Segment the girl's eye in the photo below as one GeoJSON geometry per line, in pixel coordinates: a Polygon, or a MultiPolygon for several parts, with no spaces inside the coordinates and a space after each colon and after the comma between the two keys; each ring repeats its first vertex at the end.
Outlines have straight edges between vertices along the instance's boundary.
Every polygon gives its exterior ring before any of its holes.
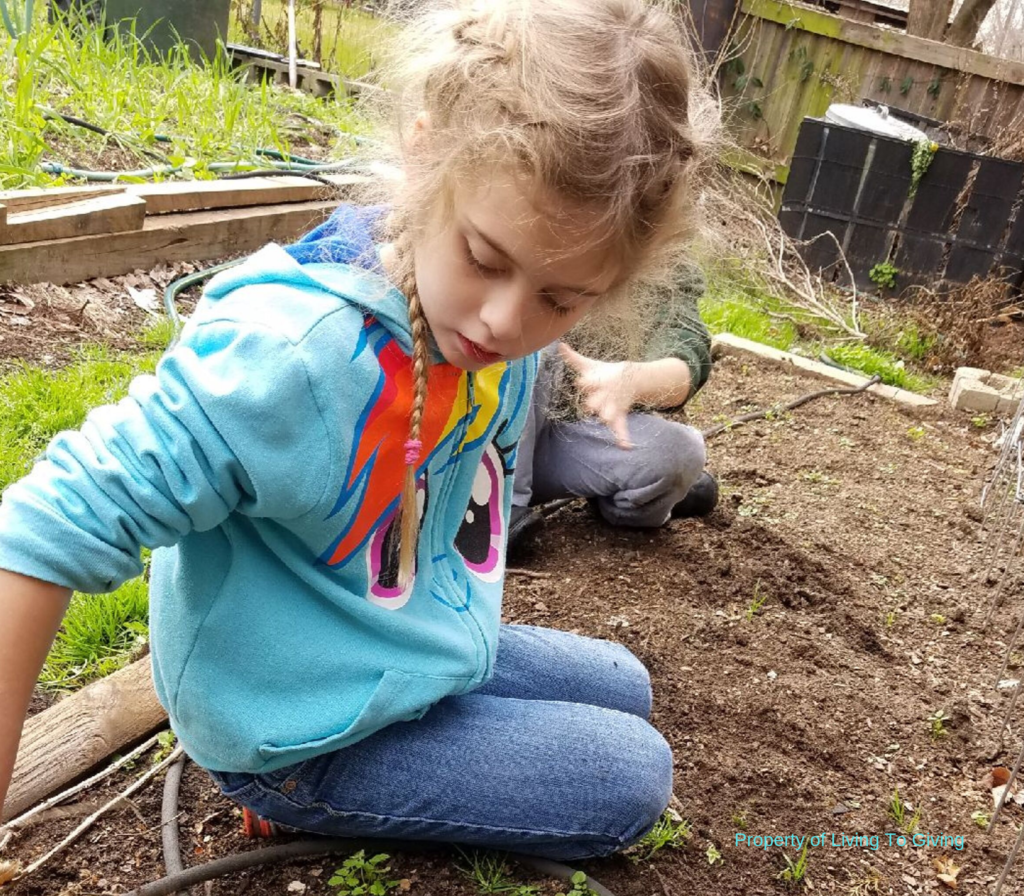
{"type": "Polygon", "coordinates": [[[570,314],[573,308],[563,304],[558,301],[552,293],[544,291],[540,295],[545,304],[559,316],[564,316],[570,314]]]}
{"type": "Polygon", "coordinates": [[[467,240],[465,246],[466,257],[470,264],[483,276],[495,276],[502,273],[501,269],[489,266],[478,259],[473,252],[471,246],[467,240]]]}

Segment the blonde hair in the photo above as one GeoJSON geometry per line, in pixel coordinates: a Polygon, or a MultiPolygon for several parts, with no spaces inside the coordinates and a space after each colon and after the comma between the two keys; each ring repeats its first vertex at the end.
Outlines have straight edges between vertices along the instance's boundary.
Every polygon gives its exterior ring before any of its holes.
{"type": "Polygon", "coordinates": [[[419,429],[426,401],[429,334],[416,291],[412,250],[440,209],[449,215],[456,184],[500,167],[532,182],[539,196],[554,195],[587,212],[587,233],[607,249],[619,272],[615,293],[669,268],[698,226],[698,209],[693,194],[693,172],[703,144],[692,114],[698,92],[682,24],[661,5],[635,0],[454,0],[415,20],[401,34],[400,56],[384,71],[400,140],[409,140],[414,119],[425,112],[429,125],[427,138],[419,140],[414,153],[405,142],[398,145],[405,177],[399,194],[391,198],[399,284],[408,297],[414,347],[414,394],[407,454],[408,471],[401,506],[400,582],[412,575],[418,529],[415,468],[418,461],[419,429]]]}

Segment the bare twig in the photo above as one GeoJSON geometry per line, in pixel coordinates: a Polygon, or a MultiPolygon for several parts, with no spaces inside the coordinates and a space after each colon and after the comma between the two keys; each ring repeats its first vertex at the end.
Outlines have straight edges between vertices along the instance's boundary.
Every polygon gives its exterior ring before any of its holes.
{"type": "Polygon", "coordinates": [[[506,568],[506,575],[517,576],[539,579],[548,579],[552,578],[552,574],[521,568],[506,568]]]}
{"type": "Polygon", "coordinates": [[[140,789],[154,777],[172,763],[178,759],[183,752],[182,748],[178,745],[167,758],[145,773],[123,792],[100,808],[86,819],[58,844],[48,852],[25,868],[19,875],[17,879],[23,878],[36,871],[52,858],[74,842],[98,820],[101,816],[140,789]]]}
{"type": "Polygon", "coordinates": [[[836,395],[851,395],[863,392],[872,386],[880,382],[880,377],[876,374],[859,387],[845,388],[829,388],[804,395],[786,404],[751,412],[726,423],[707,429],[702,432],[703,437],[708,440],[719,434],[750,422],[760,420],[792,410],[818,398],[836,395]]]}
{"type": "Polygon", "coordinates": [[[67,800],[81,792],[88,789],[157,744],[159,735],[158,733],[100,772],[72,787],[46,800],[4,825],[0,829],[0,853],[9,841],[13,833],[26,826],[27,822],[35,816],[67,800]]]}

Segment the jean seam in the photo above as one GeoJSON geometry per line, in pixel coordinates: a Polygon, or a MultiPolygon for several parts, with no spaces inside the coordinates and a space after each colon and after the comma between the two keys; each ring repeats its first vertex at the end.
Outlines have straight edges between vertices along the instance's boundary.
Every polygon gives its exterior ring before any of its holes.
{"type": "Polygon", "coordinates": [[[287,797],[279,791],[267,787],[260,782],[255,781],[257,788],[280,799],[295,808],[301,810],[320,809],[335,817],[354,817],[376,821],[421,822],[498,833],[533,834],[571,839],[577,839],[582,837],[601,840],[613,844],[629,842],[615,835],[605,833],[586,831],[564,831],[540,829],[525,829],[455,821],[418,816],[410,816],[399,814],[382,815],[358,810],[340,810],[323,801],[315,801],[308,803],[299,803],[287,797]]]}

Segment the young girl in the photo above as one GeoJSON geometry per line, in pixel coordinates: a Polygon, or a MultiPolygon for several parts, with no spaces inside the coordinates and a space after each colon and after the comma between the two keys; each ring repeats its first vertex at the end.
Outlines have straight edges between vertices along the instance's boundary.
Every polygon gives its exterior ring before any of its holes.
{"type": "Polygon", "coordinates": [[[140,547],[152,546],[151,629],[153,680],[182,745],[230,797],[271,820],[322,834],[454,841],[568,859],[608,854],[637,840],[658,818],[672,795],[672,752],[647,720],[652,700],[646,669],[620,645],[538,628],[499,625],[505,539],[516,453],[539,351],[593,308],[622,295],[675,253],[691,228],[692,90],[684,40],[671,16],[638,0],[477,0],[458,4],[421,23],[401,125],[404,180],[389,210],[344,208],[318,233],[289,252],[272,244],[214,281],[155,376],[138,378],[122,402],[92,412],[80,431],[57,436],[29,476],[5,492],[0,514],[0,798],[5,794],[30,692],[72,590],[102,593],[141,573],[140,547]]]}

